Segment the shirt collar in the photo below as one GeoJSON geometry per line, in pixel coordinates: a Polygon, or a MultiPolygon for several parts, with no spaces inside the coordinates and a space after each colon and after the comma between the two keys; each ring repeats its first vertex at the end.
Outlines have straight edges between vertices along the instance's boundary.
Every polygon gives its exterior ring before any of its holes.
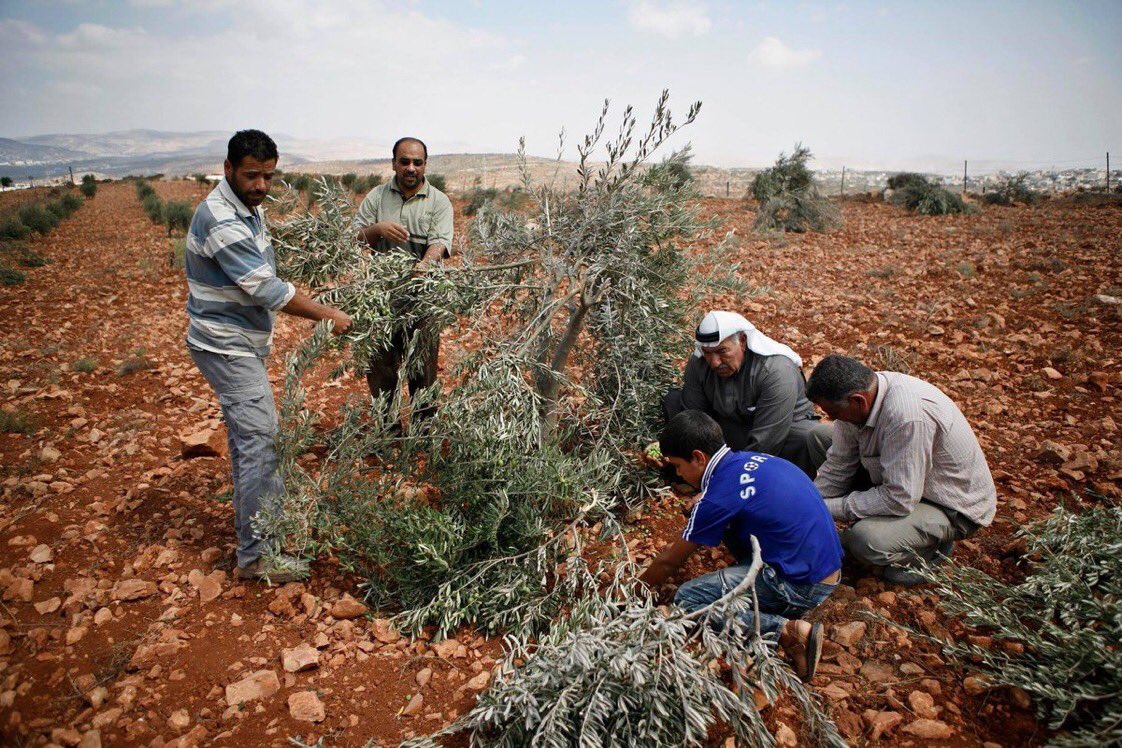
{"type": "MultiPolygon", "coordinates": [[[[419,195],[422,195],[426,197],[429,195],[429,181],[426,177],[421,187],[412,197],[419,195]]],[[[408,199],[410,198],[405,198],[397,182],[396,174],[390,182],[390,189],[403,197],[403,199],[408,199]]]]}
{"type": "Polygon", "coordinates": [[[224,177],[220,181],[218,187],[223,198],[233,205],[235,211],[240,217],[253,218],[257,217],[256,211],[248,209],[237,196],[229,184],[227,179],[224,177]]]}
{"type": "Polygon", "coordinates": [[[731,451],[727,445],[723,445],[710,459],[708,465],[703,473],[700,488],[701,495],[704,495],[706,491],[713,472],[721,459],[731,451]]]}
{"type": "Polygon", "coordinates": [[[887,394],[888,384],[888,380],[882,372],[877,372],[878,388],[876,398],[870,411],[869,417],[863,427],[871,429],[875,428],[885,399],[887,394]]]}

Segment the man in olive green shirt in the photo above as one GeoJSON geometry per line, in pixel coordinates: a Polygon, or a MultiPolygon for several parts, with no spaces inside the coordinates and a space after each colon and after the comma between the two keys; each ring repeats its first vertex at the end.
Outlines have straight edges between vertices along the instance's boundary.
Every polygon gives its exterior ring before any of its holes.
{"type": "MultiPolygon", "coordinates": [[[[397,141],[393,148],[393,180],[374,188],[362,202],[355,223],[360,240],[367,242],[374,251],[387,251],[393,248],[404,249],[417,257],[419,267],[436,263],[451,255],[453,228],[453,209],[448,197],[424,179],[428,148],[417,138],[406,137],[397,141]]],[[[372,359],[366,376],[372,397],[395,394],[398,386],[398,373],[407,345],[415,330],[407,330],[392,341],[390,349],[372,359]]],[[[419,370],[409,375],[407,385],[411,396],[418,390],[436,383],[439,337],[435,334],[419,336],[419,370]]],[[[425,417],[428,412],[414,412],[413,419],[425,417]]]]}

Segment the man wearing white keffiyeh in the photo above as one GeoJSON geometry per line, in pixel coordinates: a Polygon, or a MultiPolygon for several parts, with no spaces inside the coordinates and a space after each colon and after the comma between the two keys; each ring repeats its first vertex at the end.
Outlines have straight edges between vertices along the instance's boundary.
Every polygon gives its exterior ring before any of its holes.
{"type": "Polygon", "coordinates": [[[806,398],[801,358],[789,347],[766,336],[739,314],[725,311],[712,311],[705,316],[695,331],[696,350],[687,364],[682,389],[673,389],[664,397],[664,411],[668,419],[684,409],[703,410],[718,422],[730,448],[739,451],[752,451],[775,455],[791,461],[813,479],[830,445],[831,427],[818,421],[813,405],[806,398]]]}

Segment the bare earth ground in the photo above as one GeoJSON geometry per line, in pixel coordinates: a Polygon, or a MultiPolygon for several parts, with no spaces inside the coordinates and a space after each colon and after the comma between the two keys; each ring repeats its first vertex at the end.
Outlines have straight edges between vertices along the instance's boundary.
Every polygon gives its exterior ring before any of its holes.
{"type": "MultiPolygon", "coordinates": [[[[502,646],[466,631],[444,643],[400,638],[387,624],[347,600],[360,589],[331,559],[316,563],[309,583],[275,588],[235,583],[228,575],[234,542],[227,461],[222,457],[181,458],[181,437],[214,426],[220,416],[215,399],[183,350],[185,282],[169,263],[171,241],[142,212],[131,184],[101,184],[98,195],[49,235],[29,242],[52,263],[30,271],[25,284],[0,290],[1,404],[11,419],[26,415],[31,433],[0,433],[0,598],[0,743],[7,745],[286,745],[290,736],[327,745],[394,744],[405,736],[433,731],[470,708],[502,646]],[[304,642],[318,653],[318,669],[286,673],[281,652],[304,642]],[[237,707],[236,682],[261,671],[264,694],[237,707]],[[325,707],[321,721],[296,720],[301,700],[325,707]],[[95,372],[71,371],[71,363],[94,357],[95,372]]],[[[1010,579],[1020,573],[1014,528],[1064,502],[1074,504],[1122,495],[1118,395],[1122,379],[1120,307],[1093,298],[1122,292],[1118,244],[1122,210],[1048,202],[1033,208],[987,208],[980,216],[916,218],[884,204],[846,203],[846,227],[835,234],[758,239],[749,233],[753,213],[738,201],[705,200],[703,210],[725,222],[704,244],[736,231],[730,258],[762,293],[749,299],[714,298],[709,305],[743,311],[760,329],[800,350],[809,367],[830,351],[850,352],[877,366],[904,364],[950,393],[974,425],[998,482],[999,504],[995,525],[959,546],[957,559],[1010,579]]],[[[844,627],[870,611],[923,630],[963,635],[960,626],[944,619],[929,591],[892,589],[847,567],[844,585],[819,613],[833,631],[815,687],[852,745],[1017,745],[1039,743],[1046,735],[1024,694],[964,688],[963,673],[945,664],[933,646],[882,623],[844,627]]],[[[630,546],[642,558],[679,532],[684,498],[657,501],[632,530],[630,546]]],[[[310,405],[331,414],[345,398],[362,395],[364,382],[351,379],[311,389],[310,405]]],[[[304,321],[282,318],[271,369],[278,387],[283,357],[310,329],[304,321]]],[[[208,188],[191,182],[158,183],[163,198],[200,200],[208,188]]],[[[767,717],[788,741],[799,731],[792,709],[780,703],[767,717]]],[[[691,562],[690,575],[719,564],[716,553],[691,562]]],[[[444,355],[455,357],[460,344],[449,331],[444,355]]]]}

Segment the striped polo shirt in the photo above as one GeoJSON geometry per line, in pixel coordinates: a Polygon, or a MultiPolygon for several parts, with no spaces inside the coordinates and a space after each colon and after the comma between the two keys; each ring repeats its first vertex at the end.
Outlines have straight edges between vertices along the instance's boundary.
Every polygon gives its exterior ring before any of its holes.
{"type": "Polygon", "coordinates": [[[190,347],[228,355],[265,357],[271,351],[275,313],[295,296],[295,286],[276,277],[276,260],[261,209],[247,209],[224,178],[196,209],[187,237],[185,268],[189,291],[187,310],[189,321],[187,342],[190,347]]]}

